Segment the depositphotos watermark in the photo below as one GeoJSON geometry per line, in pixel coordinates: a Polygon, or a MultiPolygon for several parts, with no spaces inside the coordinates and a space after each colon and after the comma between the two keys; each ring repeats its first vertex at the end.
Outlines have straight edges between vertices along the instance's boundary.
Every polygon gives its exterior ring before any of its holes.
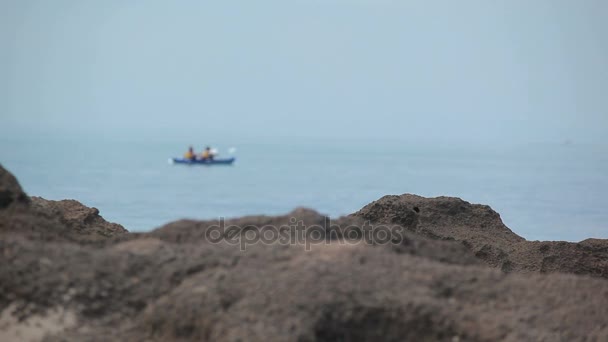
{"type": "Polygon", "coordinates": [[[301,220],[291,217],[288,224],[278,226],[274,225],[226,225],[225,219],[221,217],[218,225],[209,226],[206,230],[204,237],[209,243],[227,243],[231,245],[238,245],[243,252],[248,246],[259,244],[303,245],[308,252],[313,245],[317,245],[333,243],[353,245],[363,243],[373,245],[402,244],[405,238],[404,228],[400,226],[372,225],[368,221],[360,225],[351,224],[342,226],[337,224],[332,224],[330,219],[326,219],[322,225],[307,225],[301,220]]]}

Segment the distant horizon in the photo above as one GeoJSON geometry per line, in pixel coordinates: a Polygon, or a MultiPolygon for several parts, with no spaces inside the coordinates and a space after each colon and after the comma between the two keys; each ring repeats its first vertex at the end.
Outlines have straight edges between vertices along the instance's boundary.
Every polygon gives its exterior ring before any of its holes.
{"type": "Polygon", "coordinates": [[[19,130],[9,129],[4,135],[0,137],[0,141],[22,142],[26,141],[37,142],[72,142],[86,141],[90,143],[166,143],[173,143],[187,145],[205,144],[209,145],[218,144],[226,145],[244,143],[276,143],[282,141],[292,141],[299,145],[308,143],[319,144],[327,143],[382,144],[389,143],[454,147],[477,146],[483,148],[507,148],[548,145],[553,146],[585,146],[603,148],[608,148],[608,141],[593,141],[587,140],[579,141],[569,138],[550,140],[532,139],[525,141],[495,140],[485,140],[472,138],[449,141],[430,138],[401,136],[372,136],[360,137],[354,136],[344,137],[326,136],[284,135],[278,134],[270,135],[261,133],[257,135],[253,134],[236,136],[224,135],[193,134],[189,136],[181,136],[177,133],[173,134],[163,134],[159,132],[153,132],[133,134],[105,134],[101,132],[69,131],[65,132],[49,131],[39,131],[35,129],[19,130]]]}

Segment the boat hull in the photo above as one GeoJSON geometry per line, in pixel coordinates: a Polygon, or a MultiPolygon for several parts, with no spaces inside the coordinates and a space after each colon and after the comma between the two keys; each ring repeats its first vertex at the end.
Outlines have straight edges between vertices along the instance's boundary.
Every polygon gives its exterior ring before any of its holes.
{"type": "Polygon", "coordinates": [[[180,158],[172,158],[168,161],[173,164],[199,165],[229,165],[233,164],[236,158],[232,157],[234,158],[217,159],[209,160],[203,160],[199,159],[195,160],[180,158]]]}

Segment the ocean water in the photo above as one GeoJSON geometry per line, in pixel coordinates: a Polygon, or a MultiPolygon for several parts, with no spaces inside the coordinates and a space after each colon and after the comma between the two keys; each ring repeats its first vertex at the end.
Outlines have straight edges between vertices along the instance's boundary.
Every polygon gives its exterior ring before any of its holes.
{"type": "Polygon", "coordinates": [[[472,146],[446,146],[387,141],[364,142],[292,140],[245,141],[216,144],[221,153],[235,146],[237,161],[234,166],[201,166],[169,165],[167,161],[170,156],[181,156],[189,143],[158,141],[147,142],[44,140],[0,139],[0,163],[16,175],[27,193],[49,199],[76,199],[88,206],[97,207],[105,219],[123,224],[130,231],[147,231],[180,218],[210,219],[256,214],[283,214],[298,206],[310,207],[334,217],[354,212],[370,202],[388,194],[412,193],[424,196],[458,196],[470,202],[490,205],[510,228],[527,239],[579,241],[589,237],[608,238],[608,149],[583,145],[541,144],[504,147],[472,146]]]}

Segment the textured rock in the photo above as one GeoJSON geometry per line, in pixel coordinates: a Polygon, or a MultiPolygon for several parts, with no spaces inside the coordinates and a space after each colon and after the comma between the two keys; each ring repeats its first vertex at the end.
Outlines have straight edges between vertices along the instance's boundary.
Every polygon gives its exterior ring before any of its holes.
{"type": "Polygon", "coordinates": [[[12,206],[22,206],[27,205],[29,199],[23,191],[16,178],[9,172],[0,165],[0,210],[5,210],[12,206]]]}
{"type": "Polygon", "coordinates": [[[14,176],[0,165],[0,235],[18,235],[23,238],[50,241],[66,241],[97,242],[128,232],[120,225],[106,221],[99,215],[97,208],[89,208],[74,200],[52,201],[46,200],[39,197],[28,197],[23,191],[14,176]]]}
{"type": "Polygon", "coordinates": [[[66,200],[56,201],[48,200],[38,197],[31,197],[31,209],[39,215],[52,219],[56,219],[63,225],[69,228],[69,231],[84,236],[97,236],[110,237],[125,233],[128,231],[119,224],[108,222],[101,217],[97,208],[91,208],[86,206],[75,200],[66,200]]]}
{"type": "Polygon", "coordinates": [[[400,254],[380,246],[339,244],[337,240],[305,251],[303,245],[289,246],[255,244],[244,252],[226,243],[164,242],[143,234],[133,239],[102,248],[82,247],[66,242],[3,241],[0,247],[4,267],[0,270],[2,307],[20,308],[12,314],[25,319],[42,316],[45,312],[59,307],[78,316],[79,324],[56,335],[57,340],[208,340],[231,341],[242,340],[361,341],[379,338],[394,341],[406,339],[451,341],[455,339],[477,341],[504,340],[581,340],[593,337],[600,341],[608,338],[608,281],[564,274],[532,275],[508,274],[479,265],[456,265],[410,254],[400,254]]]}
{"type": "Polygon", "coordinates": [[[559,272],[591,275],[608,278],[608,240],[592,239],[577,243],[528,241],[512,232],[502,221],[499,215],[488,206],[469,203],[458,198],[444,197],[428,198],[407,194],[399,196],[386,196],[366,206],[352,216],[378,223],[391,223],[398,224],[410,231],[434,239],[459,241],[467,247],[479,258],[491,266],[500,268],[507,272],[559,272]]]}
{"type": "Polygon", "coordinates": [[[97,210],[73,201],[52,201],[23,197],[14,178],[3,175],[0,189],[10,189],[10,202],[0,214],[0,337],[12,338],[25,333],[34,340],[61,341],[95,341],[118,340],[172,341],[208,340],[221,341],[326,341],[411,340],[434,341],[561,341],[608,340],[608,280],[558,272],[566,271],[600,276],[606,252],[605,240],[590,239],[577,244],[561,242],[528,242],[510,231],[491,208],[449,198],[427,199],[415,196],[392,196],[373,203],[354,215],[331,221],[311,209],[300,208],[284,216],[255,216],[226,220],[223,227],[239,227],[235,230],[217,230],[222,222],[181,220],[147,233],[131,234],[99,217],[97,210]],[[246,237],[285,227],[284,240],[262,241],[246,237]],[[391,241],[365,240],[380,227],[366,224],[368,220],[386,225],[391,241]],[[292,227],[300,221],[309,229],[300,231],[292,227]],[[219,232],[218,241],[208,239],[211,232],[219,232]],[[514,272],[508,274],[485,264],[514,272]],[[517,274],[521,271],[552,274],[517,274]]]}

